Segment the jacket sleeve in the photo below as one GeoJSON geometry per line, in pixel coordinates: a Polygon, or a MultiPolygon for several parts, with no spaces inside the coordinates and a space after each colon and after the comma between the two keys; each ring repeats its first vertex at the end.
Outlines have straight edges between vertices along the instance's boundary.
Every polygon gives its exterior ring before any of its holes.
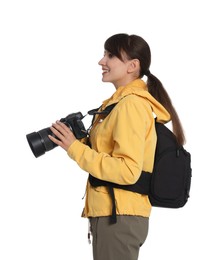
{"type": "Polygon", "coordinates": [[[113,150],[111,154],[96,151],[85,145],[77,140],[68,148],[68,155],[73,159],[74,159],[81,168],[95,177],[104,180],[124,185],[136,183],[141,173],[143,166],[145,143],[146,136],[148,132],[149,122],[149,118],[148,114],[151,114],[149,105],[145,105],[144,102],[141,102],[141,98],[135,96],[131,96],[123,99],[125,100],[116,105],[115,109],[111,112],[112,114],[114,124],[112,125],[113,129],[112,133],[113,143],[113,150]]]}

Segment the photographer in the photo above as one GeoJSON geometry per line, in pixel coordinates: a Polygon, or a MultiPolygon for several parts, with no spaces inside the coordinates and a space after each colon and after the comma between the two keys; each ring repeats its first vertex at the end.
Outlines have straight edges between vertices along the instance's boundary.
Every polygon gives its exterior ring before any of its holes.
{"type": "MultiPolygon", "coordinates": [[[[137,35],[117,34],[107,39],[104,45],[104,57],[98,62],[102,69],[102,81],[112,83],[116,89],[113,95],[102,103],[101,112],[111,104],[118,103],[109,115],[96,114],[89,135],[90,146],[85,144],[76,138],[70,128],[60,121],[55,122],[50,129],[57,138],[49,135],[50,140],[67,151],[68,155],[85,171],[99,179],[123,185],[134,184],[138,179],[142,171],[152,172],[157,138],[156,136],[153,112],[159,122],[167,122],[171,120],[179,143],[184,143],[184,135],[176,112],[167,93],[160,82],[150,71],[151,55],[149,46],[144,39],[137,35]],[[147,75],[147,83],[141,78],[147,75]]],[[[94,260],[138,260],[139,250],[147,236],[151,206],[148,196],[120,189],[114,189],[116,213],[117,217],[116,223],[110,223],[110,217],[112,213],[112,200],[106,186],[94,187],[88,182],[83,216],[90,219],[93,242],[93,254],[94,260]]]]}

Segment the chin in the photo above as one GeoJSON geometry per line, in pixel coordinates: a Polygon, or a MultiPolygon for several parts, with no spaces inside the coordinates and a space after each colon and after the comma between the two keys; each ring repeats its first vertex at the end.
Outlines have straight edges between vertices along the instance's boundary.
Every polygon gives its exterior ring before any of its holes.
{"type": "Polygon", "coordinates": [[[109,82],[109,80],[108,80],[103,77],[102,80],[102,82],[109,82]]]}

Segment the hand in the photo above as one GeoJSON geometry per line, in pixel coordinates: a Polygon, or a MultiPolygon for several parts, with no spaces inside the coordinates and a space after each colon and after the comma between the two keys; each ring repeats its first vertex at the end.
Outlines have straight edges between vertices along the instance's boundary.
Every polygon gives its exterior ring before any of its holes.
{"type": "Polygon", "coordinates": [[[73,133],[70,129],[69,127],[68,127],[63,123],[59,121],[56,121],[56,123],[53,123],[51,128],[50,129],[52,132],[57,138],[56,138],[51,135],[48,136],[50,140],[54,142],[56,144],[61,147],[65,150],[67,151],[70,145],[76,140],[77,140],[73,133]]]}

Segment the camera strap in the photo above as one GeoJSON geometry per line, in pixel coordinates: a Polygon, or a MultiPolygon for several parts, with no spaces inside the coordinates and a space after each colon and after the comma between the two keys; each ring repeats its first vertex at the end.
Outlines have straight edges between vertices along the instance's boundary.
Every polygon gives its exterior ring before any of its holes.
{"type": "Polygon", "coordinates": [[[103,106],[98,107],[100,108],[93,109],[89,111],[88,112],[89,116],[90,115],[96,116],[94,115],[99,114],[108,115],[116,104],[115,102],[114,104],[112,104],[108,106],[103,110],[99,111],[99,109],[103,106]]]}
{"type": "Polygon", "coordinates": [[[87,114],[93,116],[91,123],[91,124],[87,130],[88,136],[89,134],[89,133],[93,125],[95,120],[95,116],[98,115],[104,115],[105,117],[110,113],[113,108],[117,103],[113,103],[115,104],[112,104],[108,106],[103,110],[99,111],[101,109],[102,105],[100,107],[90,110],[89,110],[87,114]]]}

